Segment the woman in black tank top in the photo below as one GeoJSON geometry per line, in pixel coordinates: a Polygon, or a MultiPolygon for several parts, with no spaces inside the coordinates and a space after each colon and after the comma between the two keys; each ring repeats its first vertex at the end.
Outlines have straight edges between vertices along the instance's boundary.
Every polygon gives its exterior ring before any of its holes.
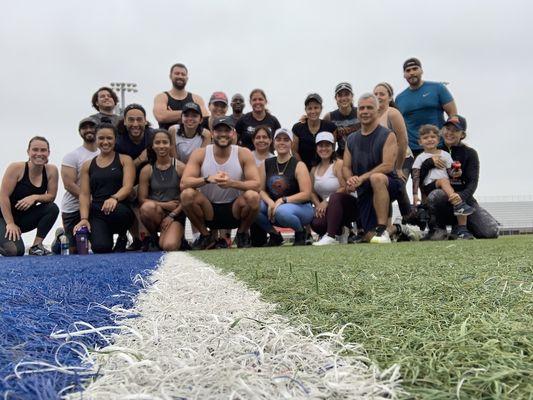
{"type": "Polygon", "coordinates": [[[149,249],[169,251],[175,251],[180,248],[185,226],[185,217],[180,202],[180,180],[186,165],[170,156],[172,146],[171,135],[168,131],[160,129],[155,131],[147,151],[150,164],[144,166],[140,173],[138,195],[140,205],[140,217],[143,224],[150,233],[149,249]],[[161,231],[161,236],[157,240],[157,233],[161,231]]]}
{"type": "MultiPolygon", "coordinates": [[[[116,139],[116,128],[111,124],[104,123],[99,125],[96,130],[96,141],[100,154],[82,166],[80,181],[80,221],[74,228],[74,233],[83,226],[89,228],[91,246],[94,253],[107,253],[113,250],[113,234],[119,234],[119,237],[125,237],[126,232],[133,222],[134,215],[129,205],[125,202],[132,191],[135,175],[135,169],[131,157],[119,154],[114,150],[116,139]]],[[[126,243],[117,243],[114,251],[124,251],[126,243]]]]}
{"type": "Polygon", "coordinates": [[[30,161],[12,163],[7,168],[3,178],[0,193],[0,255],[5,256],[22,256],[24,252],[24,244],[20,234],[37,228],[37,232],[32,246],[29,251],[29,255],[47,255],[52,254],[41,244],[56,221],[59,211],[54,202],[57,193],[58,181],[58,169],[53,165],[48,164],[48,158],[50,153],[48,141],[43,137],[36,136],[30,140],[27,151],[30,161]]]}
{"type": "Polygon", "coordinates": [[[295,233],[294,245],[305,245],[306,235],[305,226],[311,223],[314,213],[313,208],[310,202],[311,196],[311,179],[307,168],[303,162],[297,160],[291,153],[293,132],[282,128],[277,130],[274,136],[274,146],[278,156],[270,158],[260,165],[261,190],[260,194],[262,199],[259,212],[255,222],[266,232],[270,234],[269,246],[280,245],[283,241],[282,237],[272,225],[294,229],[295,233]]]}

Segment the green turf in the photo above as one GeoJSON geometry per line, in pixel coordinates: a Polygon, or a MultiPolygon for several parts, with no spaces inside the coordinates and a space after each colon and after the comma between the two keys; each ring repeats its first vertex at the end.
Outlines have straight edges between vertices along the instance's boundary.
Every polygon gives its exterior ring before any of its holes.
{"type": "Polygon", "coordinates": [[[412,398],[447,399],[456,398],[467,399],[533,399],[533,235],[494,240],[399,243],[388,245],[352,245],[317,247],[311,246],[294,248],[289,246],[271,249],[223,250],[198,252],[194,255],[225,270],[234,272],[236,276],[261,292],[265,300],[279,304],[279,311],[290,317],[306,316],[318,331],[329,330],[347,323],[353,324],[345,330],[347,339],[363,344],[371,359],[384,368],[396,363],[401,365],[403,387],[412,398]]]}

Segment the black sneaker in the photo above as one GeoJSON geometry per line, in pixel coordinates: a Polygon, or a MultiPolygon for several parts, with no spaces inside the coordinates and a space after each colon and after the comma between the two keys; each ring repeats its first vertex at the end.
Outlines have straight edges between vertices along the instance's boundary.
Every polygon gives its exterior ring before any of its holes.
{"type": "Polygon", "coordinates": [[[112,252],[117,253],[122,253],[126,252],[127,241],[127,236],[125,235],[119,235],[117,239],[113,248],[112,252]]]}
{"type": "Polygon", "coordinates": [[[463,225],[458,225],[453,227],[450,235],[450,239],[469,240],[475,239],[474,238],[474,237],[470,231],[463,225]]]}
{"type": "MultiPolygon", "coordinates": [[[[144,242],[137,238],[133,238],[133,240],[131,244],[127,247],[124,249],[129,252],[142,250],[145,251],[147,250],[143,250],[143,244],[144,242]]],[[[126,238],[126,243],[127,241],[127,236],[126,238]]],[[[147,239],[145,236],[145,240],[147,239]]],[[[119,238],[120,240],[120,235],[119,238]]],[[[118,243],[118,238],[117,241],[118,243]]]]}
{"type": "Polygon", "coordinates": [[[421,240],[424,241],[436,241],[447,240],[448,238],[448,234],[446,230],[447,229],[437,228],[431,228],[428,232],[421,240]]]}
{"type": "Polygon", "coordinates": [[[347,240],[348,245],[349,244],[353,244],[362,243],[364,240],[364,231],[357,231],[357,233],[353,232],[353,230],[351,230],[347,240]]]}
{"type": "Polygon", "coordinates": [[[247,232],[237,232],[236,236],[235,237],[235,242],[238,248],[250,248],[251,246],[250,234],[247,232]]]}
{"type": "Polygon", "coordinates": [[[208,235],[204,235],[200,234],[193,244],[192,247],[193,250],[206,250],[211,248],[215,245],[216,241],[212,234],[210,232],[208,235]]]}
{"type": "Polygon", "coordinates": [[[228,247],[228,242],[223,238],[218,238],[215,243],[214,248],[217,249],[227,249],[228,247]]]}
{"type": "Polygon", "coordinates": [[[34,245],[29,249],[28,254],[32,256],[49,256],[53,254],[53,253],[45,248],[42,244],[37,244],[39,245],[34,245]]]}
{"type": "Polygon", "coordinates": [[[183,238],[181,242],[180,249],[178,250],[183,251],[187,251],[192,250],[192,248],[189,242],[189,241],[184,238],[183,238]]]}
{"type": "Polygon", "coordinates": [[[314,241],[312,234],[310,232],[306,232],[305,243],[307,245],[312,245],[314,241]]]}
{"type": "Polygon", "coordinates": [[[299,231],[295,232],[294,241],[293,245],[296,246],[305,246],[306,244],[306,240],[307,232],[305,231],[299,231]]]}
{"type": "Polygon", "coordinates": [[[284,241],[283,236],[279,233],[270,233],[269,238],[267,245],[269,247],[275,247],[280,246],[282,245],[284,241]]]}

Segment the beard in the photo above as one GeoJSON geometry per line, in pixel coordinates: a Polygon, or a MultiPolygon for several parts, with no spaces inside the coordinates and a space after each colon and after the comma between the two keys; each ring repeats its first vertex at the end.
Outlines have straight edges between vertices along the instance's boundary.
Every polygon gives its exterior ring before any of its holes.
{"type": "Polygon", "coordinates": [[[173,81],[172,84],[174,88],[178,90],[182,90],[184,89],[186,85],[186,81],[173,81]]]}
{"type": "Polygon", "coordinates": [[[96,139],[96,138],[95,134],[91,133],[90,133],[83,136],[83,141],[86,143],[95,143],[96,139]]]}
{"type": "Polygon", "coordinates": [[[224,139],[225,141],[225,143],[221,144],[219,138],[213,138],[213,143],[217,146],[221,148],[225,148],[229,147],[232,143],[230,139],[231,138],[224,139]]]}

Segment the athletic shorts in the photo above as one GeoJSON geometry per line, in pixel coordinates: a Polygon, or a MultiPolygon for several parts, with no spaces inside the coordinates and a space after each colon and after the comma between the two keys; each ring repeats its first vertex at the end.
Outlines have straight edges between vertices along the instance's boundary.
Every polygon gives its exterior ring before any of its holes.
{"type": "MultiPolygon", "coordinates": [[[[184,212],[182,211],[173,219],[177,222],[181,223],[184,228],[185,226],[186,220],[186,216],[184,212]]],[[[165,209],[165,218],[170,212],[171,211],[166,211],[165,209]]]]}
{"type": "MultiPolygon", "coordinates": [[[[373,193],[370,187],[363,194],[358,197],[358,203],[361,227],[366,232],[373,230],[377,225],[377,217],[373,205],[373,193]]],[[[399,178],[395,178],[388,176],[388,190],[391,203],[401,197],[403,183],[399,178]]],[[[391,210],[390,205],[389,206],[389,210],[391,210]]]]}
{"type": "Polygon", "coordinates": [[[69,247],[76,247],[76,241],[73,234],[73,230],[77,223],[80,222],[80,212],[78,211],[68,213],[62,213],[61,215],[62,219],[63,227],[65,234],[69,241],[69,247]]]}
{"type": "Polygon", "coordinates": [[[234,201],[229,203],[211,203],[213,208],[214,214],[214,218],[210,221],[206,221],[206,227],[213,229],[232,229],[240,227],[240,221],[236,219],[233,215],[232,208],[234,201]]]}

